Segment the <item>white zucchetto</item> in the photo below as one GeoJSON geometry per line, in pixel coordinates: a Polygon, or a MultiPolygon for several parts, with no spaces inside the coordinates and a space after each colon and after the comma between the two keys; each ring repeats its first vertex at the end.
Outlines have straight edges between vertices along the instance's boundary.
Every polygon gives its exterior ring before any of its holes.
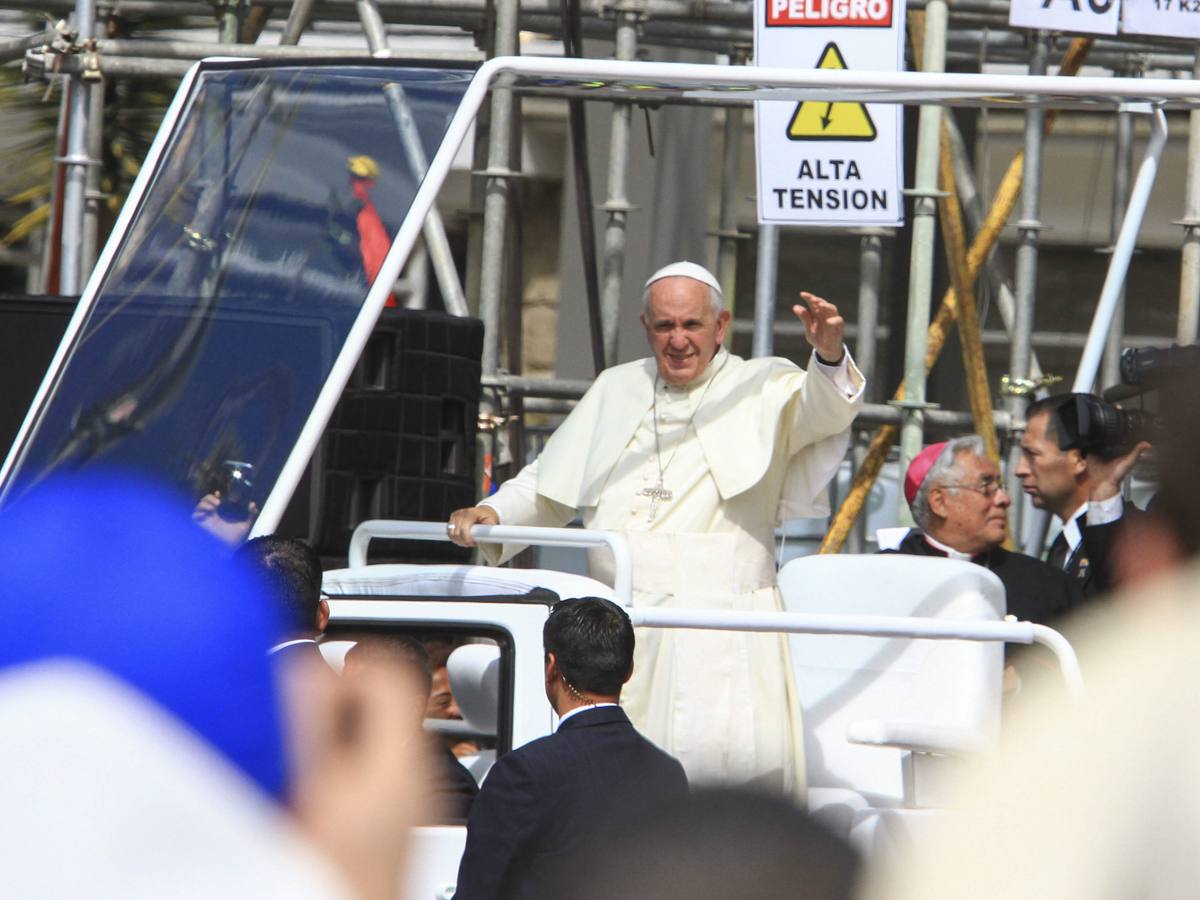
{"type": "Polygon", "coordinates": [[[701,265],[688,261],[677,261],[661,268],[649,277],[645,283],[644,289],[648,289],[653,283],[664,278],[679,276],[687,277],[700,282],[712,288],[723,301],[723,295],[721,287],[715,276],[701,265]]]}

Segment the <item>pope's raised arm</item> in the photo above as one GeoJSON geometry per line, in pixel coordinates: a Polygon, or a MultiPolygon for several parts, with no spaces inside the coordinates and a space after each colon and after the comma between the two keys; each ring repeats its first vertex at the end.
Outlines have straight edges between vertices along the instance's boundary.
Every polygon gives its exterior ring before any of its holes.
{"type": "Polygon", "coordinates": [[[801,291],[800,296],[804,303],[793,305],[793,313],[804,323],[806,339],[816,352],[821,362],[831,366],[840,364],[845,354],[844,335],[844,320],[835,305],[811,293],[801,291]]]}

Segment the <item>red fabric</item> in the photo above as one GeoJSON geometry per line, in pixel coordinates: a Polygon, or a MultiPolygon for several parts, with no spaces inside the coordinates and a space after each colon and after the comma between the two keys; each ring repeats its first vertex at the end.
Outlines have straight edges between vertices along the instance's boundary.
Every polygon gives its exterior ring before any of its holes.
{"type": "Polygon", "coordinates": [[[947,442],[938,442],[925,448],[912,460],[906,474],[904,482],[904,491],[907,502],[911,505],[915,496],[921,485],[937,458],[945,447],[947,442]]]}
{"type": "MultiPolygon", "coordinates": [[[[352,178],[351,183],[354,196],[362,203],[361,208],[356,217],[360,251],[363,260],[364,272],[369,283],[374,283],[391,245],[391,239],[369,195],[367,187],[371,182],[365,179],[352,178]]],[[[390,293],[384,306],[393,307],[398,305],[394,294],[390,293]]]]}

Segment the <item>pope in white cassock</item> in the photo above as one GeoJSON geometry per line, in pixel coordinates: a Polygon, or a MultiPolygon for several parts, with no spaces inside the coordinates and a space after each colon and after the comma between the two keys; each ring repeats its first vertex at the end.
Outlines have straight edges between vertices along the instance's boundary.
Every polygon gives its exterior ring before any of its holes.
{"type": "MultiPolygon", "coordinates": [[[[828,514],[826,488],[847,450],[850,425],[862,402],[864,381],[843,345],[844,322],[834,305],[804,292],[806,304],[793,307],[815,352],[807,373],[780,357],[743,360],[720,347],[730,321],[717,280],[702,266],[680,261],[657,271],[646,283],[642,320],[654,356],[605,369],[549,440],[537,459],[479,505],[452,513],[447,531],[459,545],[473,546],[469,528],[475,524],[564,526],[581,513],[585,527],[625,533],[633,558],[634,605],[776,611],[781,609],[773,553],[774,526],[784,519],[828,514]]],[[[794,794],[804,788],[803,744],[787,641],[783,635],[646,629],[638,634],[633,676],[621,700],[639,731],[682,761],[690,780],[750,782],[794,794]]],[[[611,558],[597,550],[589,560],[593,576],[611,582],[611,558]]],[[[509,545],[483,549],[489,563],[501,563],[523,548],[509,545]]]]}

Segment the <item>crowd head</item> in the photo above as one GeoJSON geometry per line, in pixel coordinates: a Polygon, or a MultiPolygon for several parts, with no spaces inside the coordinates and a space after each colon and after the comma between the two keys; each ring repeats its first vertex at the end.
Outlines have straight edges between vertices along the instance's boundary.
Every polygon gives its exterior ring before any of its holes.
{"type": "Polygon", "coordinates": [[[813,821],[806,814],[782,798],[741,790],[708,788],[695,791],[685,800],[662,807],[604,839],[596,852],[576,865],[561,894],[580,900],[600,900],[618,896],[626,900],[665,900],[677,897],[712,900],[736,897],[746,900],[851,900],[858,882],[861,862],[848,844],[813,821]]]}
{"type": "MultiPolygon", "coordinates": [[[[382,631],[356,637],[353,647],[347,650],[342,672],[352,679],[365,669],[377,665],[382,661],[389,661],[413,673],[413,681],[421,690],[422,700],[427,696],[433,683],[433,671],[430,665],[430,655],[415,637],[382,631]]],[[[425,706],[421,706],[421,712],[424,719],[425,706]]]]}
{"type": "Polygon", "coordinates": [[[324,631],[329,615],[328,604],[321,598],[322,570],[320,559],[312,548],[302,540],[274,535],[267,535],[251,539],[239,549],[238,555],[258,572],[271,596],[275,598],[293,633],[318,634],[324,631]]]}
{"type": "Polygon", "coordinates": [[[93,475],[52,479],[5,507],[0,520],[0,551],[7,595],[22,624],[0,631],[0,671],[49,658],[82,661],[130,685],[206,739],[239,768],[274,795],[284,789],[282,741],[278,729],[279,711],[266,650],[285,630],[276,609],[264,601],[260,587],[248,568],[230,561],[224,549],[180,514],[175,496],[131,478],[93,475]]]}

